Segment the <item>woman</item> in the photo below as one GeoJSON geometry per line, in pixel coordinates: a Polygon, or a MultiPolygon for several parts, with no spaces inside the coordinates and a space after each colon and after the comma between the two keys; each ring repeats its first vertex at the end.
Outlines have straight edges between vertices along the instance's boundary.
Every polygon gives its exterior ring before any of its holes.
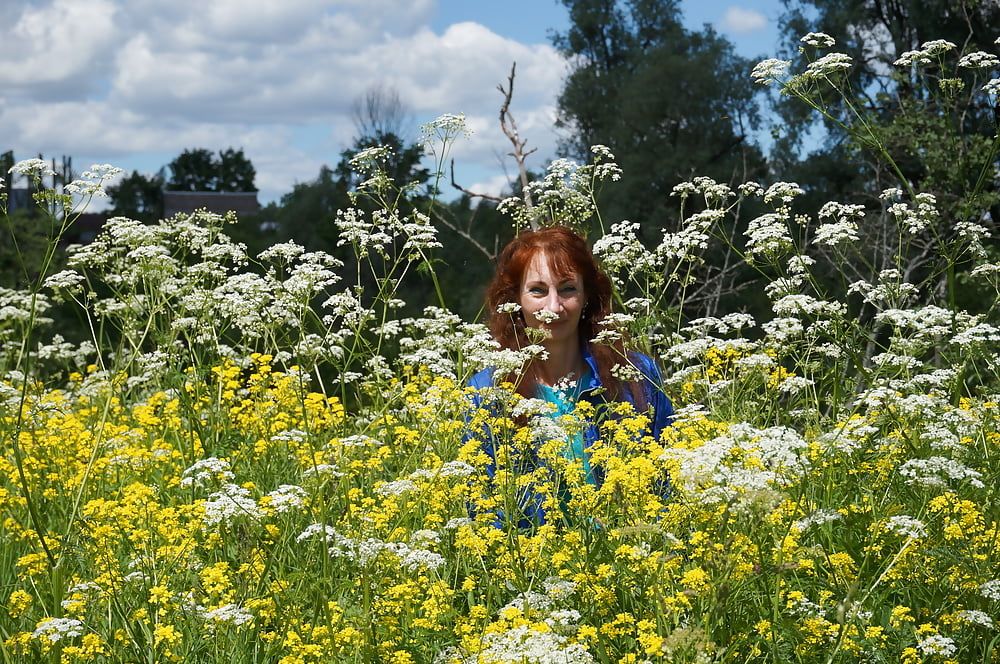
{"type": "MultiPolygon", "coordinates": [[[[490,331],[504,349],[520,350],[537,341],[546,351],[544,359],[534,359],[518,374],[498,376],[495,369],[487,368],[473,376],[468,385],[480,389],[510,381],[524,397],[544,399],[553,404],[555,417],[573,411],[576,400],[585,400],[597,405],[611,401],[628,401],[639,413],[652,409],[650,433],[656,440],[673,415],[672,405],[663,392],[661,376],[655,362],[643,354],[626,351],[621,340],[600,344],[592,341],[601,332],[604,319],[611,312],[612,288],[610,280],[600,269],[584,239],[566,227],[559,226],[521,233],[505,247],[499,256],[496,273],[486,293],[490,331]],[[621,381],[611,369],[622,364],[640,377],[636,381],[621,381]],[[568,383],[575,386],[570,391],[556,387],[568,383]]],[[[588,449],[598,438],[597,426],[590,424],[582,433],[568,439],[564,456],[582,461],[587,481],[599,486],[603,478],[599,468],[590,468],[588,449]]],[[[525,519],[519,525],[546,522],[540,499],[529,498],[520,505],[525,519]]],[[[495,441],[488,431],[483,434],[484,448],[493,460],[486,470],[492,479],[495,471],[495,441]]],[[[483,405],[477,395],[475,405],[483,405]]]]}

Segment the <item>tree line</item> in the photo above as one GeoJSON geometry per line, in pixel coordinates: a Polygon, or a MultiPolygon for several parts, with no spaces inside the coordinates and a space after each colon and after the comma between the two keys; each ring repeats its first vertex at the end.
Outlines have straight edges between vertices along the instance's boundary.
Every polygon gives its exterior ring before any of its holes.
{"type": "MultiPolygon", "coordinates": [[[[1000,13],[996,5],[955,0],[786,0],[780,20],[781,41],[774,49],[800,69],[808,65],[810,54],[799,41],[800,35],[820,30],[837,40],[837,49],[852,56],[855,64],[844,79],[841,98],[816,100],[830,105],[831,112],[820,117],[799,100],[760,92],[748,75],[756,61],[737,55],[731,42],[709,26],[687,29],[677,0],[562,0],[570,19],[568,29],[552,34],[552,44],[572,63],[558,98],[559,155],[587,161],[591,144],[607,145],[624,171],[621,181],[600,191],[602,219],[640,221],[644,239],[650,242],[681,223],[672,188],[696,175],[735,185],[748,180],[797,182],[806,191],[802,207],[815,210],[827,200],[875,207],[885,183],[902,179],[915,190],[933,194],[949,219],[984,219],[994,231],[1000,218],[997,181],[982,182],[983,165],[999,163],[995,142],[997,107],[961,105],[961,92],[974,86],[974,71],[955,76],[930,68],[931,86],[891,64],[899,55],[933,39],[945,39],[967,47],[992,48],[1000,13]],[[899,173],[868,150],[872,135],[901,168],[899,173]],[[856,132],[859,112],[865,118],[866,138],[856,132]],[[765,147],[760,136],[769,129],[770,139],[765,147]]],[[[477,315],[483,286],[492,270],[489,259],[512,232],[509,219],[497,212],[495,202],[465,190],[459,198],[441,204],[419,143],[406,140],[405,112],[395,92],[377,88],[355,104],[356,139],[333,166],[324,165],[313,180],[296,184],[291,191],[264,207],[258,217],[241,219],[234,233],[253,250],[288,240],[349,260],[331,222],[337,209],[366,204],[355,195],[358,181],[348,162],[357,151],[380,144],[392,148],[390,171],[397,181],[418,184],[401,203],[403,210],[431,210],[444,241],[434,258],[450,268],[441,272],[453,308],[467,317],[477,315]]],[[[186,150],[152,177],[133,171],[111,191],[113,213],[153,222],[161,214],[163,190],[254,191],[255,170],[243,151],[230,148],[217,153],[199,148],[186,150]]],[[[705,278],[720,279],[720,287],[700,305],[707,315],[766,306],[752,273],[726,271],[727,256],[720,253],[708,256],[705,278]]],[[[738,239],[755,212],[747,209],[730,232],[738,239]]],[[[528,178],[538,178],[544,165],[538,163],[528,178]]]]}

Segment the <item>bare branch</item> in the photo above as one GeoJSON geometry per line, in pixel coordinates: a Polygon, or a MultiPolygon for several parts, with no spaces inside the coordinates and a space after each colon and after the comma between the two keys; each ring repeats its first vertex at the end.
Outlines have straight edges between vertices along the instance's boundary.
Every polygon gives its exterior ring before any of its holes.
{"type": "Polygon", "coordinates": [[[441,214],[437,214],[436,217],[438,221],[454,232],[468,241],[488,259],[491,263],[495,261],[497,253],[496,248],[492,252],[477,240],[467,231],[463,229],[453,222],[445,217],[441,214]]]}
{"type": "MultiPolygon", "coordinates": [[[[534,148],[525,152],[526,139],[521,139],[513,116],[510,111],[510,106],[512,98],[516,68],[516,62],[514,62],[508,77],[508,84],[506,90],[502,84],[498,85],[498,89],[505,97],[499,113],[501,128],[513,145],[512,155],[518,165],[520,181],[525,205],[529,210],[533,207],[533,203],[528,186],[528,176],[525,161],[528,156],[537,150],[534,148]]],[[[531,227],[536,230],[534,220],[531,227]]]]}
{"type": "Polygon", "coordinates": [[[452,159],[450,164],[451,178],[451,183],[453,187],[470,197],[475,198],[480,198],[498,203],[502,201],[502,197],[489,194],[474,192],[458,184],[455,178],[454,159],[452,159]]]}
{"type": "MultiPolygon", "coordinates": [[[[520,138],[515,119],[510,111],[516,67],[516,61],[512,66],[508,79],[506,89],[503,84],[498,84],[498,90],[505,96],[499,112],[499,117],[501,128],[513,145],[513,152],[509,153],[518,165],[519,177],[525,207],[530,210],[534,205],[530,194],[528,174],[525,164],[527,157],[534,153],[537,149],[525,150],[527,140],[520,138]]],[[[457,184],[454,175],[454,165],[452,161],[451,174],[451,182],[453,187],[469,196],[499,202],[504,199],[496,196],[474,192],[457,184]]],[[[530,222],[533,231],[538,229],[537,222],[532,218],[530,222]]]]}
{"type": "Polygon", "coordinates": [[[360,137],[370,138],[384,136],[391,134],[401,138],[401,133],[407,120],[408,113],[396,89],[382,84],[377,84],[368,88],[365,93],[354,100],[351,107],[352,115],[356,130],[360,137]]]}

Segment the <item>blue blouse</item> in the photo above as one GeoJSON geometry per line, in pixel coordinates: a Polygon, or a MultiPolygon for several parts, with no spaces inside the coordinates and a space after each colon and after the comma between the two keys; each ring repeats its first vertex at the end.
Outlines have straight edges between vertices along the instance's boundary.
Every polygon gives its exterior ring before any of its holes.
{"type": "MultiPolygon", "coordinates": [[[[629,353],[629,359],[645,378],[640,383],[646,406],[652,408],[651,435],[658,441],[664,428],[670,425],[674,414],[672,406],[662,389],[662,376],[655,362],[647,356],[640,353],[629,353]]],[[[598,405],[606,402],[596,362],[588,346],[583,346],[582,353],[587,369],[580,381],[581,388],[579,399],[598,405]]],[[[519,501],[523,517],[518,522],[518,528],[528,528],[534,525],[543,525],[546,521],[545,511],[542,505],[542,498],[538,493],[526,492],[519,501]]],[[[599,466],[591,467],[586,450],[598,440],[599,434],[597,425],[591,422],[584,430],[581,445],[585,470],[589,472],[594,484],[600,487],[605,475],[599,466]]],[[[485,469],[489,477],[494,478],[496,469],[496,442],[489,430],[480,432],[479,437],[483,438],[483,448],[491,460],[485,469]]],[[[476,373],[467,384],[477,390],[495,386],[495,369],[488,368],[476,373]]],[[[472,398],[474,408],[484,407],[483,399],[477,392],[472,398]]],[[[624,390],[623,401],[636,405],[635,400],[630,391],[624,390]]],[[[505,516],[499,512],[494,525],[502,526],[505,516]]],[[[471,431],[466,431],[465,440],[476,437],[471,431]]],[[[666,483],[663,487],[664,493],[670,490],[666,483]]],[[[539,463],[536,457],[532,462],[539,463]]]]}

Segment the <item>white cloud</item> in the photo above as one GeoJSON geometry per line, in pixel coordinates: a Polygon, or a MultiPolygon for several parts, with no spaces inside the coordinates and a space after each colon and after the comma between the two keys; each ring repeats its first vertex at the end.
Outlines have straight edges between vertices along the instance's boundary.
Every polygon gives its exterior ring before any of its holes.
{"type": "Polygon", "coordinates": [[[22,90],[42,96],[67,98],[80,95],[92,89],[94,81],[109,66],[111,53],[108,48],[116,33],[114,23],[118,8],[109,0],[55,0],[51,4],[39,7],[32,5],[23,6],[21,14],[15,14],[10,7],[0,13],[0,20],[6,20],[7,28],[0,28],[0,60],[5,64],[0,70],[0,86],[15,94],[22,90]]]}
{"type": "Polygon", "coordinates": [[[426,120],[445,112],[466,113],[475,134],[455,146],[456,169],[483,183],[499,181],[499,158],[511,149],[498,127],[497,114],[502,99],[495,86],[506,81],[512,61],[518,64],[512,108],[522,133],[539,152],[531,167],[538,169],[555,150],[554,105],[565,69],[564,59],[549,45],[529,45],[499,35],[472,21],[452,25],[439,34],[427,26],[437,4],[432,0],[178,0],[35,0],[15,8],[0,1],[0,89],[5,97],[0,109],[0,124],[18,156],[30,154],[84,154],[125,165],[134,154],[176,154],[188,147],[243,147],[256,166],[263,198],[275,198],[297,182],[314,178],[321,164],[333,164],[354,135],[350,104],[376,83],[396,89],[415,118],[426,120]]]}
{"type": "Polygon", "coordinates": [[[720,24],[723,30],[729,32],[739,34],[744,34],[757,31],[766,28],[768,24],[767,18],[761,13],[757,11],[737,6],[731,6],[727,8],[720,24]]]}

